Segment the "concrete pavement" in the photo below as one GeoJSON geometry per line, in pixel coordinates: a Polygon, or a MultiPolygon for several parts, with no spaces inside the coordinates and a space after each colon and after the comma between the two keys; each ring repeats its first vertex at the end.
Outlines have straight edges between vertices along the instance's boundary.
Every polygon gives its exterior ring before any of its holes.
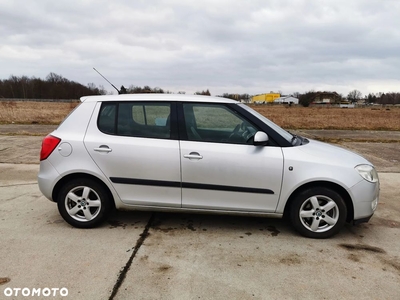
{"type": "MultiPolygon", "coordinates": [[[[0,136],[0,299],[40,299],[44,297],[24,297],[21,289],[16,297],[14,289],[25,288],[31,290],[41,288],[68,289],[66,299],[304,299],[399,299],[400,273],[400,200],[400,170],[399,143],[375,143],[346,142],[341,145],[359,152],[377,165],[381,182],[381,196],[377,211],[369,223],[356,226],[347,225],[337,236],[328,240],[313,240],[300,237],[284,220],[242,217],[163,213],[115,212],[106,224],[96,229],[85,230],[73,228],[63,221],[58,213],[56,205],[43,197],[37,187],[36,178],[41,139],[49,127],[41,127],[37,136],[0,136]],[[7,296],[11,290],[13,296],[7,296]]],[[[62,298],[59,292],[54,296],[45,297],[55,299],[62,298]]]]}
{"type": "MultiPolygon", "coordinates": [[[[340,234],[329,240],[312,240],[301,237],[283,220],[241,217],[162,213],[116,212],[105,225],[95,229],[85,230],[73,228],[62,220],[55,205],[42,196],[36,184],[37,165],[0,164],[0,282],[11,280],[0,285],[0,299],[26,299],[26,297],[6,297],[4,293],[16,288],[68,288],[68,296],[64,299],[109,299],[112,294],[114,299],[335,299],[399,299],[400,269],[399,248],[400,204],[398,200],[400,173],[380,173],[382,190],[381,197],[377,212],[369,223],[356,226],[347,225],[340,234]]],[[[54,299],[62,298],[58,295],[54,299]]]]}
{"type": "MultiPolygon", "coordinates": [[[[121,213],[112,217],[104,226],[91,230],[80,230],[67,225],[58,213],[57,206],[46,199],[41,195],[36,182],[36,176],[38,169],[38,165],[10,165],[0,164],[0,278],[10,278],[9,282],[0,286],[0,299],[15,298],[6,296],[6,288],[67,288],[69,293],[67,299],[108,299],[111,293],[120,272],[128,260],[149,219],[150,213],[129,214],[121,213]]],[[[15,299],[27,298],[22,296],[21,291],[15,299]]]]}

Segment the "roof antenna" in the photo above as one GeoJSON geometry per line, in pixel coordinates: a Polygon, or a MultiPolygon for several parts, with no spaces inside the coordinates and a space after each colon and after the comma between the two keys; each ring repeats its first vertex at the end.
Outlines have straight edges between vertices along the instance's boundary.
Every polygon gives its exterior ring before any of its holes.
{"type": "Polygon", "coordinates": [[[118,94],[125,94],[127,93],[126,88],[122,85],[120,90],[115,86],[106,78],[97,70],[93,67],[94,70],[109,83],[113,88],[117,90],[118,94]]]}

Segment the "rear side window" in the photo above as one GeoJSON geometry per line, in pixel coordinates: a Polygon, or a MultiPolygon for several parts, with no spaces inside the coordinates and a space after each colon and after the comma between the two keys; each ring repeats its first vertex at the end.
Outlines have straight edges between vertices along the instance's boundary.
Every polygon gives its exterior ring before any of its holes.
{"type": "Polygon", "coordinates": [[[103,103],[99,115],[98,126],[101,131],[108,134],[112,134],[124,136],[155,138],[171,138],[171,130],[170,121],[171,105],[170,103],[146,102],[121,102],[119,103],[103,103]]]}

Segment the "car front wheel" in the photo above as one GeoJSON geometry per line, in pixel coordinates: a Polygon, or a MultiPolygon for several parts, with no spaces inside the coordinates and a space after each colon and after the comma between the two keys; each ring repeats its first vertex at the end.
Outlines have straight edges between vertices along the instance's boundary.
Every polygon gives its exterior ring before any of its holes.
{"type": "Polygon", "coordinates": [[[290,219],[295,229],[304,236],[312,238],[328,238],[338,233],[345,223],[347,214],[347,208],[342,196],[335,191],[324,187],[322,187],[305,190],[303,191],[296,196],[290,207],[290,219]]]}
{"type": "Polygon", "coordinates": [[[111,206],[108,194],[102,185],[90,179],[83,178],[81,179],[75,179],[66,183],[61,189],[57,199],[58,209],[64,220],[74,227],[83,228],[91,228],[96,226],[103,222],[107,217],[111,206]]]}

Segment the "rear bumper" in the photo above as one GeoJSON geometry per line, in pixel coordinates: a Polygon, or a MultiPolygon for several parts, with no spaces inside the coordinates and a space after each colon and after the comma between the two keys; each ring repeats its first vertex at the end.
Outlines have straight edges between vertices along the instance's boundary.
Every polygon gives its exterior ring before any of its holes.
{"type": "Polygon", "coordinates": [[[52,194],[54,186],[58,179],[59,179],[60,175],[53,166],[48,160],[45,160],[40,162],[40,170],[38,174],[38,185],[40,190],[45,197],[50,200],[54,202],[56,201],[52,198],[52,194]]]}

